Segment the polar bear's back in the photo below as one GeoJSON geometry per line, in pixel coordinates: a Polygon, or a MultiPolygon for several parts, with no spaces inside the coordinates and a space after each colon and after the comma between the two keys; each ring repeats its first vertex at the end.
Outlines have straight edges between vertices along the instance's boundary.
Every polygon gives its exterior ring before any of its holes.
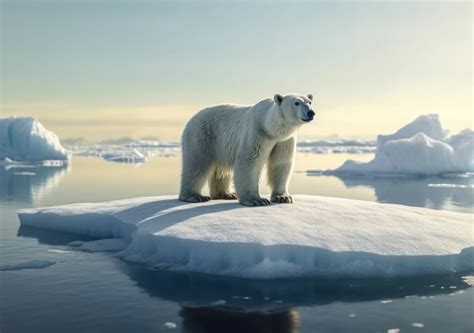
{"type": "Polygon", "coordinates": [[[243,134],[243,130],[249,126],[254,125],[254,121],[249,120],[257,114],[259,108],[255,109],[258,104],[254,106],[227,104],[223,104],[206,108],[200,111],[192,117],[186,125],[182,138],[182,142],[183,150],[192,150],[188,153],[197,153],[203,156],[210,154],[212,159],[223,166],[232,166],[235,160],[235,156],[243,134]]]}

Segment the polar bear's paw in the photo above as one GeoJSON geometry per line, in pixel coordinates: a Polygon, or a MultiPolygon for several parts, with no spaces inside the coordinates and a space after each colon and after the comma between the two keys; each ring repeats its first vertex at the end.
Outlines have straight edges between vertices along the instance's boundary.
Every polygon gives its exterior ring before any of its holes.
{"type": "Polygon", "coordinates": [[[271,198],[272,203],[273,202],[278,203],[294,203],[294,200],[291,195],[277,195],[271,198]]]}
{"type": "Polygon", "coordinates": [[[229,200],[233,200],[237,199],[237,194],[235,193],[222,193],[224,194],[220,194],[213,196],[212,195],[212,199],[218,199],[229,200]]]}
{"type": "Polygon", "coordinates": [[[252,199],[246,200],[241,201],[241,204],[247,206],[255,207],[256,206],[267,206],[271,204],[269,200],[268,199],[260,198],[256,198],[252,199]]]}
{"type": "Polygon", "coordinates": [[[186,202],[198,203],[210,201],[211,199],[211,197],[198,194],[195,194],[188,197],[180,197],[179,200],[186,202]]]}

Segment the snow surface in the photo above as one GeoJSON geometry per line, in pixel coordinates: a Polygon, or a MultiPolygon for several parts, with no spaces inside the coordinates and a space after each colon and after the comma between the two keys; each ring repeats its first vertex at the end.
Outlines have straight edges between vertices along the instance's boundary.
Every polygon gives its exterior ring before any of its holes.
{"type": "Polygon", "coordinates": [[[61,144],[57,136],[52,132],[47,130],[39,121],[34,118],[28,117],[8,117],[6,118],[0,118],[0,160],[4,160],[3,164],[12,161],[19,161],[38,162],[48,160],[68,160],[69,156],[68,153],[61,144]]]}
{"type": "Polygon", "coordinates": [[[56,263],[52,261],[42,260],[31,260],[31,261],[20,263],[10,264],[0,265],[0,271],[12,271],[26,269],[39,269],[47,267],[52,265],[56,263]]]}
{"type": "Polygon", "coordinates": [[[449,273],[474,269],[474,244],[472,224],[472,215],[346,199],[299,195],[293,205],[286,204],[251,208],[241,206],[235,202],[218,200],[200,204],[193,204],[181,202],[170,196],[139,198],[100,203],[88,203],[18,211],[22,225],[73,233],[100,238],[123,238],[129,246],[118,254],[125,260],[163,268],[232,276],[263,278],[313,276],[343,276],[347,277],[394,276],[449,273]]]}
{"type": "Polygon", "coordinates": [[[391,135],[379,135],[377,139],[377,148],[374,159],[366,163],[348,160],[340,167],[334,170],[330,170],[326,173],[339,174],[372,174],[376,173],[387,174],[436,175],[451,173],[462,173],[474,171],[474,131],[467,129],[447,139],[447,131],[442,128],[438,115],[423,115],[391,135]]]}

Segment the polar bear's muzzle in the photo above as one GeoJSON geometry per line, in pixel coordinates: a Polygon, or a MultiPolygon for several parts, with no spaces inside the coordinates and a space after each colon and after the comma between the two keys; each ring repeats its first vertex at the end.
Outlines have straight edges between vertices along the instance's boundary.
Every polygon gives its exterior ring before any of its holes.
{"type": "Polygon", "coordinates": [[[315,112],[313,110],[309,109],[306,113],[306,117],[305,119],[301,119],[305,122],[309,122],[313,120],[315,115],[315,112]]]}

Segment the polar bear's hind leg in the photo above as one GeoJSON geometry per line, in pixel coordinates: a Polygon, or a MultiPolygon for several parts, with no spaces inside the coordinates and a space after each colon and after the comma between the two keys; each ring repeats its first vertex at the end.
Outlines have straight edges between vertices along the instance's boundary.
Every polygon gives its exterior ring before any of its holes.
{"type": "Polygon", "coordinates": [[[211,197],[202,195],[201,192],[210,173],[212,162],[211,157],[208,152],[198,151],[200,150],[183,149],[182,156],[182,166],[181,185],[179,197],[179,200],[187,202],[205,202],[211,200],[211,197]]]}
{"type": "Polygon", "coordinates": [[[209,183],[210,193],[212,199],[217,199],[232,200],[237,199],[237,194],[231,190],[232,178],[231,173],[228,171],[218,167],[216,167],[212,173],[209,179],[209,183]]]}

